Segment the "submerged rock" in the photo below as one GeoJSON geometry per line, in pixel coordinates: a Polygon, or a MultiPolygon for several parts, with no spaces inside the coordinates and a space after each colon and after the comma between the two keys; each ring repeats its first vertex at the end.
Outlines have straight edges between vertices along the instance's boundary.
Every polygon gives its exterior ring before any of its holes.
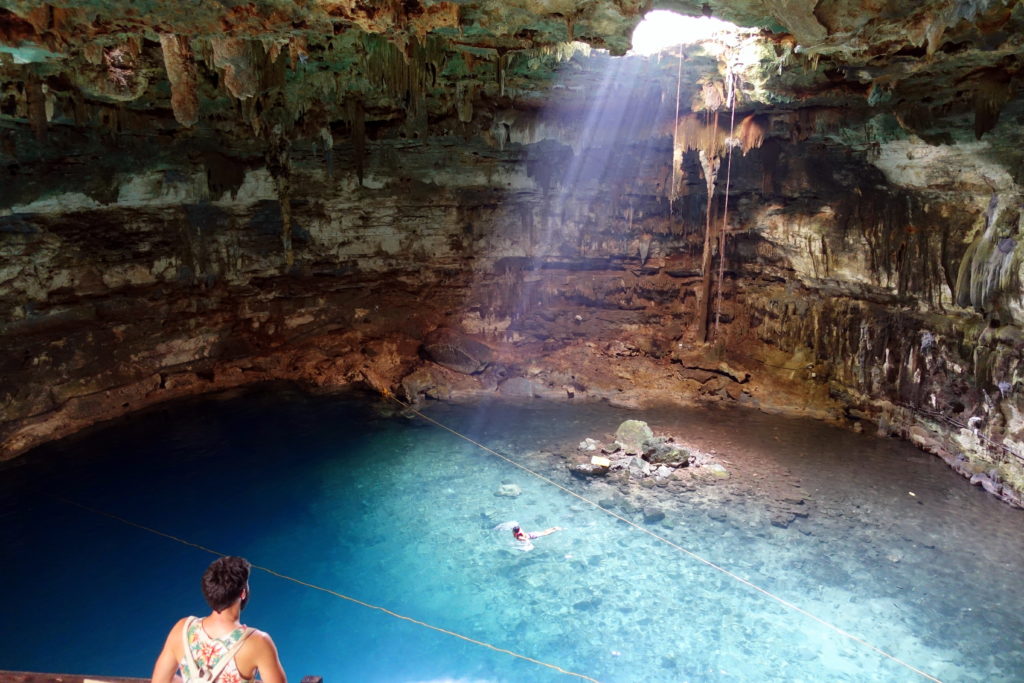
{"type": "Polygon", "coordinates": [[[651,506],[643,507],[644,522],[648,524],[656,523],[664,519],[665,515],[664,511],[659,508],[651,506]]]}
{"type": "Polygon", "coordinates": [[[501,485],[495,495],[507,497],[518,497],[522,492],[518,485],[509,483],[506,483],[501,485]]]}
{"type": "Polygon", "coordinates": [[[795,515],[785,511],[777,511],[772,514],[770,521],[771,525],[780,528],[787,528],[791,522],[795,519],[795,515]]]}

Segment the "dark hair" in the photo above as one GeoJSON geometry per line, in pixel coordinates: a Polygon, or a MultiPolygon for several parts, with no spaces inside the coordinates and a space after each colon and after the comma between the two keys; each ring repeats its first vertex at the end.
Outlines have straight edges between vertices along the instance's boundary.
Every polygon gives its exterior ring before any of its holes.
{"type": "Polygon", "coordinates": [[[251,565],[246,559],[240,557],[228,556],[217,559],[211,563],[202,576],[201,586],[204,597],[209,606],[215,611],[222,611],[239,599],[248,582],[251,565]]]}

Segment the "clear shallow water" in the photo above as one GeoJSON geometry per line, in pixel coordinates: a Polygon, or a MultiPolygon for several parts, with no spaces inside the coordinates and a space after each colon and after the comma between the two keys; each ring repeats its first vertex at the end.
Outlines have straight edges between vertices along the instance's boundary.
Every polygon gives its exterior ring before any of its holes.
{"type": "MultiPolygon", "coordinates": [[[[0,477],[0,602],[0,668],[147,676],[167,630],[177,617],[207,612],[197,586],[210,554],[53,500],[62,496],[426,622],[604,681],[914,681],[927,679],[457,438],[420,420],[381,415],[373,397],[312,397],[279,386],[228,400],[209,400],[168,407],[40,450],[3,467],[0,477]],[[494,525],[514,518],[530,530],[559,524],[566,530],[536,541],[533,552],[518,552],[494,525]],[[523,494],[514,498],[495,495],[502,483],[516,483],[523,494]]],[[[958,478],[936,459],[899,442],[840,431],[819,423],[741,411],[663,409],[638,413],[605,407],[537,404],[430,405],[427,413],[625,516],[643,522],[635,507],[652,504],[666,511],[666,520],[649,528],[945,681],[1024,681],[1022,568],[1024,563],[1024,517],[958,478]],[[697,480],[683,490],[577,482],[566,474],[562,457],[587,435],[603,440],[626,418],[645,418],[656,430],[716,454],[733,475],[726,481],[697,480]],[[784,528],[770,524],[782,509],[801,512],[784,528]]],[[[256,571],[246,621],[273,634],[289,676],[322,675],[326,681],[579,680],[256,571]]]]}

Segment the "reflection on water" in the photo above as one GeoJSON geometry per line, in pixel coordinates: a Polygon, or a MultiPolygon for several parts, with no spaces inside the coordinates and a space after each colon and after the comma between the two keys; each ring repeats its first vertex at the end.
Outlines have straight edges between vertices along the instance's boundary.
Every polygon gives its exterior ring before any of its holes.
{"type": "MultiPolygon", "coordinates": [[[[600,405],[506,404],[430,405],[426,413],[593,501],[593,506],[417,418],[404,417],[366,397],[326,398],[275,388],[228,400],[193,402],[147,414],[47,448],[7,465],[0,480],[0,539],[6,551],[0,595],[7,615],[0,626],[0,669],[56,670],[109,675],[147,675],[168,627],[184,613],[204,613],[197,580],[210,554],[55,501],[52,496],[65,496],[223,552],[246,555],[255,563],[500,647],[604,681],[925,681],[918,673],[607,515],[603,508],[643,525],[644,508],[658,507],[666,517],[645,527],[945,682],[1024,679],[1020,583],[1024,557],[1024,516],[971,486],[936,459],[900,442],[844,432],[819,423],[735,410],[660,409],[633,413],[600,405]],[[585,436],[608,440],[620,421],[643,418],[657,431],[714,454],[730,473],[728,480],[703,477],[662,486],[575,480],[566,471],[564,458],[585,436]],[[565,527],[521,553],[496,526],[514,519],[528,529],[565,527]]],[[[291,678],[317,673],[328,681],[569,680],[561,673],[257,572],[246,620],[274,635],[291,678]]]]}

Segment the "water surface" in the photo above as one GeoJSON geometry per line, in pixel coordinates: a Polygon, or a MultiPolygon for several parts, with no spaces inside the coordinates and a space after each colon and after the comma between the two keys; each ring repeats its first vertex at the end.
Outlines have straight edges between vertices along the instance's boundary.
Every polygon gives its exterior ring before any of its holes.
{"type": "MultiPolygon", "coordinates": [[[[0,484],[0,540],[5,548],[0,595],[6,616],[0,623],[0,669],[147,676],[169,626],[184,614],[205,614],[198,578],[213,556],[204,551],[57,500],[69,499],[220,552],[244,555],[256,564],[514,652],[604,681],[918,681],[923,676],[605,513],[601,505],[945,682],[1024,680],[1022,569],[1024,562],[1024,516],[959,478],[937,459],[901,442],[743,410],[671,408],[634,412],[598,405],[522,404],[428,405],[425,413],[600,505],[591,505],[432,425],[363,394],[318,398],[275,385],[246,394],[175,404],[48,446],[4,466],[0,484]],[[657,431],[709,452],[731,472],[728,480],[699,476],[661,487],[578,481],[566,473],[565,458],[585,436],[607,441],[622,419],[645,418],[657,431]],[[496,525],[511,519],[532,530],[559,524],[565,530],[534,542],[534,550],[522,553],[496,525]],[[645,526],[643,507],[665,511],[665,520],[645,526]],[[519,486],[518,497],[497,495],[504,483],[519,486]]],[[[321,674],[327,682],[464,680],[515,681],[578,680],[558,672],[257,571],[244,621],[272,633],[290,678],[321,674]]]]}

